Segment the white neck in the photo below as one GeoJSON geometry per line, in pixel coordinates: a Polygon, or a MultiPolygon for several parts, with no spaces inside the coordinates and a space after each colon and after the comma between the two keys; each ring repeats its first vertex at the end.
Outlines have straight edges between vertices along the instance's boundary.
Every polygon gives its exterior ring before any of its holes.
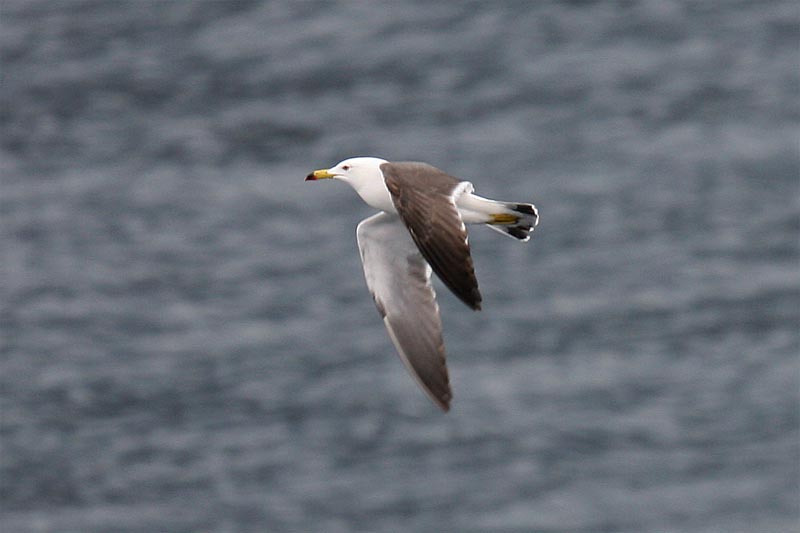
{"type": "Polygon", "coordinates": [[[382,176],[377,179],[372,179],[358,183],[350,182],[350,184],[363,200],[367,204],[376,209],[391,213],[397,212],[392,200],[391,194],[388,189],[382,176]]]}

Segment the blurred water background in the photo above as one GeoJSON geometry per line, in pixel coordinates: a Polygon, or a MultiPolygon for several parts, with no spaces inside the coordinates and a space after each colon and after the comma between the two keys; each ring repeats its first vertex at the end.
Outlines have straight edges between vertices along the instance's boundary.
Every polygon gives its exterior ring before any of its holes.
{"type": "Polygon", "coordinates": [[[794,532],[800,517],[798,406],[800,395],[800,154],[800,9],[795,1],[281,2],[4,0],[0,6],[2,333],[0,364],[0,529],[5,532],[174,532],[301,531],[794,532]],[[482,227],[470,232],[485,310],[474,314],[438,285],[455,399],[451,413],[442,415],[417,388],[395,355],[363,282],[353,229],[371,211],[342,183],[303,183],[306,173],[356,154],[426,161],[475,183],[480,195],[537,203],[542,221],[531,243],[523,246],[482,227]]]}

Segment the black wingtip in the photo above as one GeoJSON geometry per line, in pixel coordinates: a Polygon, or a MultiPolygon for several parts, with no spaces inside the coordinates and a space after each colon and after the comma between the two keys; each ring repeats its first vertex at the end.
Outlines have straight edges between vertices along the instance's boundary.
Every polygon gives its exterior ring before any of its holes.
{"type": "Polygon", "coordinates": [[[473,298],[471,299],[459,297],[460,300],[471,309],[475,311],[481,311],[482,307],[480,295],[478,295],[477,299],[473,298]]]}
{"type": "Polygon", "coordinates": [[[450,403],[452,399],[452,394],[449,388],[449,383],[447,390],[441,397],[437,398],[435,402],[438,406],[444,413],[449,412],[450,408],[450,403]]]}
{"type": "Polygon", "coordinates": [[[460,291],[456,286],[450,286],[449,284],[445,283],[457,297],[461,301],[470,308],[475,311],[480,311],[481,309],[482,297],[478,288],[476,286],[467,292],[465,292],[462,287],[460,291]]]}

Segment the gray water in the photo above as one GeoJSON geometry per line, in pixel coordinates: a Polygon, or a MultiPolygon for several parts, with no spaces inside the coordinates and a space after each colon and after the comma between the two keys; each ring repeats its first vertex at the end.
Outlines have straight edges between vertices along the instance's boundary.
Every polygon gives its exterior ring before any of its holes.
{"type": "Polygon", "coordinates": [[[181,532],[298,531],[789,532],[800,521],[800,333],[800,9],[793,0],[738,2],[627,1],[453,2],[236,2],[4,0],[0,6],[2,337],[0,364],[0,528],[4,532],[181,532]],[[478,226],[470,234],[485,310],[474,314],[438,285],[454,393],[453,410],[444,415],[419,391],[396,356],[364,285],[354,235],[355,225],[371,211],[342,183],[303,183],[305,174],[357,154],[426,161],[474,183],[482,196],[537,203],[542,221],[530,243],[519,244],[478,226]]]}

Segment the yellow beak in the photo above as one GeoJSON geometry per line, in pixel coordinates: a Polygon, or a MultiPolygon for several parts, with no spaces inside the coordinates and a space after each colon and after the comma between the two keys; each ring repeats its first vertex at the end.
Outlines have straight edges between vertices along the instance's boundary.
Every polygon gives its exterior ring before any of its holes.
{"type": "Polygon", "coordinates": [[[313,180],[325,179],[329,179],[335,176],[327,171],[329,170],[322,169],[320,170],[316,170],[309,174],[305,179],[306,181],[313,180]]]}

